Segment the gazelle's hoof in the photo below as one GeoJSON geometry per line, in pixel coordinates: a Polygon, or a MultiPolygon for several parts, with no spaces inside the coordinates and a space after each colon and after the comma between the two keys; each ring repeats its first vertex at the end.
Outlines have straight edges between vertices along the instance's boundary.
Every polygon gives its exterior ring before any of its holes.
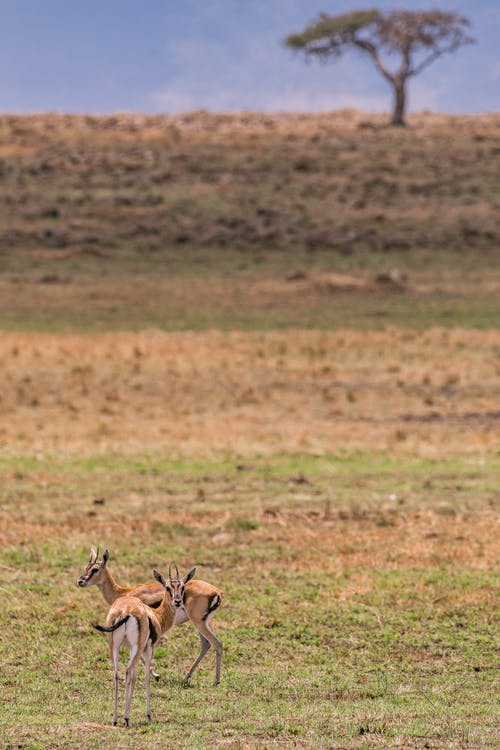
{"type": "Polygon", "coordinates": [[[152,721],[152,719],[151,714],[147,714],[148,723],[151,723],[152,721]]]}
{"type": "Polygon", "coordinates": [[[124,726],[127,728],[129,728],[130,724],[129,726],[129,718],[125,718],[124,722],[124,726]]]}

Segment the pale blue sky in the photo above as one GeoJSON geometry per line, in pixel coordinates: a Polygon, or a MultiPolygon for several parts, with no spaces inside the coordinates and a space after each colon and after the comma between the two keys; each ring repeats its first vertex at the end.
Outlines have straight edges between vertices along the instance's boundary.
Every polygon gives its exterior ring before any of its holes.
{"type": "Polygon", "coordinates": [[[322,10],[334,14],[367,7],[454,10],[469,18],[477,43],[440,59],[410,84],[410,111],[428,110],[461,113],[500,111],[500,0],[367,0],[183,0],[0,0],[0,112],[27,112],[49,111],[103,113],[122,111],[156,113],[175,113],[204,107],[213,111],[263,110],[268,111],[314,111],[353,107],[369,112],[390,110],[389,86],[361,55],[352,53],[329,65],[307,64],[282,46],[281,41],[288,33],[300,30],[322,10]]]}

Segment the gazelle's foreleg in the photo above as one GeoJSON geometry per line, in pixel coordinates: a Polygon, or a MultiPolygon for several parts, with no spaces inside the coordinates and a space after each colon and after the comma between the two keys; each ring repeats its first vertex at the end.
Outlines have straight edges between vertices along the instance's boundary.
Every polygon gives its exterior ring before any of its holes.
{"type": "MultiPolygon", "coordinates": [[[[160,674],[157,673],[151,665],[150,665],[149,669],[150,673],[150,676],[154,678],[157,682],[160,678],[160,674]]],[[[141,657],[143,663],[146,664],[144,656],[141,657]]]]}
{"type": "Polygon", "coordinates": [[[200,653],[187,674],[185,680],[188,681],[196,668],[207,652],[210,646],[213,646],[216,652],[216,670],[215,685],[220,684],[220,678],[222,658],[223,648],[222,644],[215,635],[209,626],[210,616],[203,620],[197,621],[193,623],[199,632],[202,641],[200,653]],[[205,646],[204,641],[208,642],[208,646],[205,646]]]}
{"type": "Polygon", "coordinates": [[[188,683],[191,677],[195,670],[210,648],[211,644],[199,631],[200,643],[200,651],[184,678],[184,682],[188,683]]]}

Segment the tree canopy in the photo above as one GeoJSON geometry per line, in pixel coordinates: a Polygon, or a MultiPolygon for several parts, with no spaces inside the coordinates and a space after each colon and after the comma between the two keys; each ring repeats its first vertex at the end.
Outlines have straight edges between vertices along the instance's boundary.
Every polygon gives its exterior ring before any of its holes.
{"type": "Polygon", "coordinates": [[[463,45],[475,41],[466,32],[471,23],[464,17],[456,13],[435,10],[414,12],[402,10],[384,13],[376,9],[367,9],[335,16],[322,13],[301,32],[289,35],[284,41],[289,48],[304,53],[307,58],[317,58],[324,61],[339,56],[348,49],[358,49],[370,57],[376,68],[392,86],[394,94],[393,124],[403,124],[406,105],[406,85],[409,78],[417,75],[444,54],[453,52],[463,45]]]}

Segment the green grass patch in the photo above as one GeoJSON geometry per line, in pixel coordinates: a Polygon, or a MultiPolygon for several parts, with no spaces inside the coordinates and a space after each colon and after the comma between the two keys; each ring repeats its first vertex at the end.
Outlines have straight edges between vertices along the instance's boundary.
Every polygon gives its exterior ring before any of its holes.
{"type": "MultiPolygon", "coordinates": [[[[387,747],[420,747],[422,740],[443,747],[490,747],[494,746],[495,680],[494,618],[487,606],[455,607],[435,603],[441,592],[496,585],[492,572],[439,570],[432,576],[420,570],[373,574],[371,590],[348,603],[338,602],[342,584],[334,574],[325,575],[314,569],[302,575],[282,570],[278,583],[270,577],[263,588],[259,573],[245,577],[245,583],[226,581],[225,625],[219,632],[225,646],[223,681],[219,688],[212,688],[213,666],[209,656],[187,691],[179,679],[196,650],[197,639],[187,625],[165,636],[154,660],[162,678],[153,688],[154,724],[145,724],[143,674],[137,681],[130,731],[110,727],[112,708],[111,671],[105,639],[91,630],[89,622],[105,614],[96,592],[76,592],[66,572],[49,565],[46,574],[52,585],[39,589],[34,582],[40,573],[34,565],[25,568],[23,580],[3,591],[1,656],[4,678],[0,727],[7,745],[97,748],[150,747],[266,747],[278,741],[307,748],[358,747],[377,741],[387,747]],[[23,638],[13,637],[22,623],[23,638]],[[416,587],[423,591],[417,600],[412,593],[416,587]]],[[[68,567],[79,565],[76,556],[67,560],[68,567]]]]}
{"type": "Polygon", "coordinates": [[[256,748],[288,746],[308,749],[382,747],[492,748],[495,744],[496,676],[495,569],[483,562],[482,551],[462,562],[463,546],[478,544],[475,523],[490,509],[500,456],[494,454],[481,463],[466,457],[435,461],[358,452],[327,456],[225,456],[202,461],[141,455],[125,458],[116,454],[91,458],[8,455],[1,456],[0,643],[2,690],[0,697],[0,734],[5,747],[98,748],[256,748]],[[170,631],[156,650],[155,665],[162,679],[152,687],[153,724],[146,724],[143,673],[139,672],[129,730],[112,727],[112,671],[105,637],[92,630],[91,622],[104,622],[107,609],[96,588],[79,590],[76,585],[90,546],[98,542],[111,548],[113,573],[124,583],[150,579],[153,566],[163,571],[172,559],[183,568],[196,562],[199,576],[223,588],[223,605],[213,621],[225,648],[221,686],[213,688],[214,658],[209,654],[186,690],[181,679],[198,650],[198,638],[189,623],[170,631]],[[446,550],[434,558],[416,556],[401,563],[406,546],[419,542],[418,534],[383,548],[394,527],[404,538],[423,511],[431,524],[419,527],[424,538],[445,534],[446,550]],[[451,517],[438,513],[444,496],[453,509],[451,517]],[[467,513],[468,527],[458,515],[467,513]]]}

